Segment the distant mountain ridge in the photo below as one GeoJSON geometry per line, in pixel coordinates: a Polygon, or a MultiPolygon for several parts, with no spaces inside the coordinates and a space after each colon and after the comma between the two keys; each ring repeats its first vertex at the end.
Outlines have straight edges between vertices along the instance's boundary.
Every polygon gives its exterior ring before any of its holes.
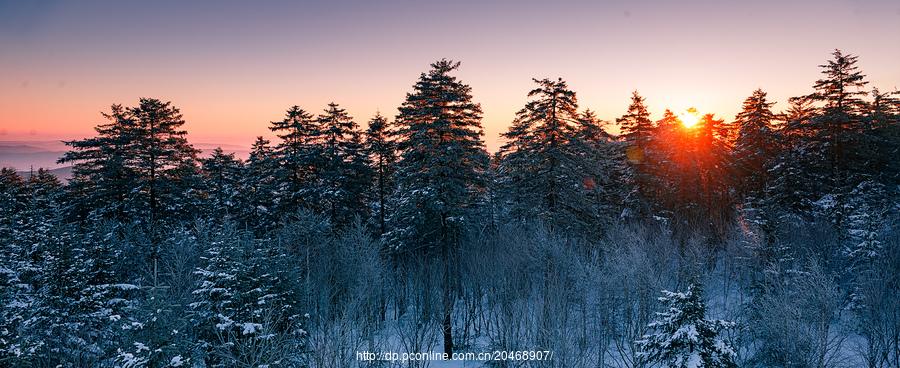
{"type": "Polygon", "coordinates": [[[65,144],[61,141],[0,141],[0,166],[5,167],[12,167],[21,172],[26,172],[30,170],[36,170],[39,168],[58,169],[64,166],[56,163],[58,159],[66,150],[65,144]]]}
{"type": "MultiPolygon", "coordinates": [[[[62,140],[37,140],[33,141],[11,140],[9,141],[0,141],[0,167],[12,167],[26,178],[31,171],[36,171],[40,168],[46,168],[62,180],[68,180],[71,176],[71,166],[57,164],[57,160],[69,149],[62,140]]],[[[220,146],[225,152],[233,152],[238,158],[245,159],[249,154],[249,147],[233,144],[222,144],[201,142],[193,145],[202,151],[201,158],[220,146]]]]}

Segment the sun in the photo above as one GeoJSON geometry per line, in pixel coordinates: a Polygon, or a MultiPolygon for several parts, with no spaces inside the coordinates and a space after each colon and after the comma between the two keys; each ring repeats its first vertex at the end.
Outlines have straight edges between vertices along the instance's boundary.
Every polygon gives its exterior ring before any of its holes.
{"type": "Polygon", "coordinates": [[[679,119],[682,123],[684,127],[688,128],[692,128],[699,122],[700,118],[700,113],[694,108],[692,107],[679,114],[679,119]]]}

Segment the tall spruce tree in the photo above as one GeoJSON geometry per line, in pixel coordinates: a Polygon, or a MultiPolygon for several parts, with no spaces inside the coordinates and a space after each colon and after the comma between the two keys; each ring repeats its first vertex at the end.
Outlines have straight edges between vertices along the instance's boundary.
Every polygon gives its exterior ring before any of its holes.
{"type": "Polygon", "coordinates": [[[102,217],[133,221],[151,226],[158,221],[164,222],[189,210],[178,206],[193,189],[186,184],[195,184],[184,177],[195,174],[190,169],[195,167],[197,150],[188,143],[185,131],[180,129],[184,123],[180,111],[168,102],[142,97],[136,107],[112,106],[110,113],[103,115],[111,122],[95,127],[98,135],[94,138],[65,142],[73,149],[60,158],[60,163],[74,162],[72,187],[74,207],[78,215],[89,215],[93,213],[102,217]]]}
{"type": "Polygon", "coordinates": [[[770,215],[780,221],[801,214],[806,215],[810,214],[816,191],[812,186],[816,186],[815,172],[821,171],[822,162],[814,155],[798,148],[807,145],[812,127],[812,119],[817,115],[817,110],[810,99],[805,97],[790,98],[788,110],[780,114],[781,128],[776,131],[776,144],[777,154],[767,172],[770,181],[765,188],[770,215]]]}
{"type": "MultiPolygon", "coordinates": [[[[631,102],[625,115],[615,120],[620,125],[620,136],[631,146],[635,147],[640,150],[646,149],[652,138],[654,124],[650,118],[650,114],[646,106],[646,100],[637,91],[633,91],[631,99],[631,102]]],[[[635,151],[634,155],[643,154],[635,151]]]]}
{"type": "Polygon", "coordinates": [[[28,188],[24,179],[19,175],[15,169],[3,167],[0,171],[0,271],[0,284],[10,287],[14,285],[4,281],[15,279],[20,268],[14,264],[24,258],[18,239],[23,221],[24,214],[28,206],[28,188]]]}
{"type": "Polygon", "coordinates": [[[274,150],[269,144],[270,142],[262,137],[257,137],[251,148],[249,156],[244,168],[240,185],[241,195],[239,199],[241,215],[241,221],[248,226],[262,233],[276,225],[278,221],[278,201],[281,197],[278,186],[278,161],[274,150]]]}
{"type": "Polygon", "coordinates": [[[134,212],[140,213],[139,220],[152,225],[156,221],[165,221],[169,218],[184,214],[184,208],[173,208],[194,188],[182,185],[186,176],[196,174],[196,157],[199,151],[188,143],[185,131],[180,129],[184,123],[180,110],[168,102],[150,98],[141,98],[138,105],[127,109],[128,114],[135,123],[130,133],[133,140],[130,155],[127,159],[137,179],[131,191],[139,194],[134,212]]]}
{"type": "Polygon", "coordinates": [[[738,113],[734,123],[737,135],[732,153],[733,172],[736,177],[738,193],[744,198],[758,198],[767,178],[767,167],[776,152],[775,139],[773,126],[777,116],[770,110],[774,103],[767,100],[766,92],[758,88],[744,101],[742,111],[738,113]]]}
{"type": "Polygon", "coordinates": [[[72,148],[59,159],[59,163],[73,163],[72,175],[67,191],[70,198],[70,210],[75,218],[104,218],[122,221],[129,221],[133,219],[132,212],[136,206],[132,204],[133,196],[132,189],[137,181],[137,177],[132,166],[129,162],[134,148],[133,132],[135,128],[135,123],[127,108],[115,103],[108,112],[102,115],[109,121],[94,128],[97,133],[95,137],[64,142],[72,148]]]}
{"type": "Polygon", "coordinates": [[[284,120],[271,122],[270,130],[274,132],[281,140],[277,147],[277,156],[279,165],[278,176],[279,188],[278,209],[279,217],[296,212],[299,207],[317,209],[321,199],[316,196],[318,194],[315,190],[320,172],[322,155],[320,142],[322,134],[319,122],[309,113],[297,106],[293,106],[287,110],[284,120]]]}
{"type": "Polygon", "coordinates": [[[318,118],[322,134],[321,144],[322,160],[317,189],[320,193],[316,197],[321,198],[324,209],[330,216],[333,224],[338,227],[346,226],[351,222],[354,216],[366,216],[366,195],[369,189],[369,164],[368,157],[363,150],[362,142],[359,127],[347,113],[335,103],[330,103],[323,113],[318,118]]]}
{"type": "Polygon", "coordinates": [[[241,161],[235,158],[234,153],[225,154],[221,148],[216,148],[209,157],[201,159],[202,168],[207,198],[205,208],[207,217],[212,219],[233,218],[237,216],[239,211],[238,204],[240,194],[240,181],[242,174],[243,166],[241,161]]]}
{"type": "Polygon", "coordinates": [[[585,184],[596,180],[585,169],[584,159],[581,155],[586,147],[578,145],[578,134],[582,119],[578,112],[576,95],[563,80],[535,79],[537,87],[528,93],[530,100],[517,114],[510,129],[503,136],[507,141],[501,149],[500,174],[506,197],[504,201],[514,219],[540,219],[550,226],[565,231],[577,230],[582,231],[595,224],[596,219],[587,199],[588,189],[585,184]]]}
{"type": "Polygon", "coordinates": [[[852,55],[846,55],[838,49],[833,52],[833,59],[822,65],[824,78],[817,81],[814,86],[816,92],[810,96],[815,101],[822,103],[821,127],[820,136],[827,144],[828,160],[835,176],[833,184],[840,190],[850,189],[863,178],[857,176],[864,167],[868,150],[865,145],[868,132],[864,116],[867,105],[861,98],[869,93],[862,88],[867,84],[865,77],[856,65],[859,57],[852,55]]]}
{"type": "Polygon", "coordinates": [[[838,226],[842,225],[844,215],[841,210],[844,194],[853,189],[866,175],[864,170],[869,149],[863,145],[867,140],[863,112],[866,105],[862,98],[867,93],[863,88],[867,83],[857,66],[858,57],[836,50],[832,53],[833,59],[821,65],[823,77],[814,84],[815,92],[808,97],[820,105],[819,114],[813,118],[808,140],[802,142],[799,148],[812,154],[821,155],[817,158],[824,164],[823,170],[814,174],[821,184],[820,198],[817,202],[818,212],[827,216],[838,226]]]}
{"type": "Polygon", "coordinates": [[[752,225],[752,230],[761,231],[767,243],[771,243],[776,223],[763,191],[769,182],[769,170],[778,151],[777,138],[774,127],[777,116],[771,109],[775,102],[769,102],[764,91],[757,89],[744,101],[742,111],[737,114],[734,124],[737,134],[731,156],[730,174],[732,178],[733,187],[736,192],[741,219],[752,225]]]}
{"type": "Polygon", "coordinates": [[[653,181],[654,177],[651,172],[652,164],[649,160],[652,156],[650,152],[654,138],[655,126],[650,118],[650,114],[646,106],[646,100],[635,90],[631,98],[631,102],[626,113],[615,121],[620,125],[620,135],[625,143],[625,157],[630,168],[626,181],[630,189],[625,199],[626,208],[632,211],[638,216],[647,216],[651,211],[649,200],[653,191],[653,181]]]}
{"type": "Polygon", "coordinates": [[[372,178],[372,193],[369,197],[373,204],[374,220],[377,230],[377,235],[382,236],[387,230],[387,216],[389,212],[388,203],[389,196],[393,189],[394,182],[393,177],[397,160],[396,153],[397,148],[390,131],[387,119],[378,112],[369,122],[365,135],[364,150],[371,162],[372,178]]]}
{"type": "Polygon", "coordinates": [[[23,211],[17,216],[15,232],[15,240],[21,244],[21,255],[29,261],[29,266],[19,270],[26,279],[33,280],[40,272],[40,266],[38,262],[42,259],[42,255],[45,250],[48,233],[51,233],[53,228],[61,228],[65,222],[61,215],[63,188],[59,179],[45,169],[40,169],[35,173],[30,175],[26,182],[27,204],[23,211]]]}
{"type": "Polygon", "coordinates": [[[97,352],[88,350],[90,344],[85,340],[83,315],[78,311],[78,302],[84,283],[75,250],[76,235],[72,228],[53,220],[48,220],[46,231],[42,235],[40,261],[35,281],[36,300],[30,309],[29,317],[20,332],[27,339],[33,340],[24,345],[30,345],[35,357],[52,365],[74,366],[92,363],[91,357],[97,352]]]}
{"type": "Polygon", "coordinates": [[[643,152],[642,170],[647,179],[644,196],[650,201],[651,215],[658,219],[671,220],[673,212],[678,204],[678,179],[682,172],[677,166],[679,162],[679,157],[685,150],[680,131],[681,123],[678,117],[670,110],[666,108],[662,118],[656,122],[649,148],[643,152]]]}
{"type": "Polygon", "coordinates": [[[730,153],[732,149],[734,132],[732,124],[726,124],[724,120],[716,118],[713,114],[704,114],[699,123],[693,129],[698,133],[696,139],[699,146],[693,157],[697,162],[694,166],[699,167],[699,192],[700,198],[698,202],[702,211],[698,218],[707,220],[710,229],[718,236],[722,236],[731,222],[732,209],[734,204],[731,190],[734,186],[734,181],[731,175],[728,175],[728,168],[732,166],[730,153]]]}
{"type": "Polygon", "coordinates": [[[871,105],[862,98],[868,93],[863,89],[867,83],[864,76],[857,66],[858,57],[834,50],[832,59],[821,66],[823,77],[815,82],[813,94],[792,99],[792,105],[781,133],[787,143],[771,169],[773,180],[767,191],[787,214],[781,216],[821,217],[828,220],[845,234],[845,238],[859,244],[848,231],[862,226],[860,212],[869,212],[884,205],[884,200],[891,195],[867,195],[867,199],[855,198],[864,192],[872,194],[884,185],[891,188],[895,183],[879,182],[882,170],[870,170],[881,162],[890,162],[879,157],[884,151],[879,149],[879,134],[873,124],[871,105]]]}
{"type": "Polygon", "coordinates": [[[585,234],[600,235],[605,227],[624,215],[623,211],[627,203],[631,190],[627,188],[630,173],[627,165],[625,143],[618,140],[606,131],[604,127],[605,122],[601,121],[592,110],[585,110],[579,117],[575,138],[572,143],[583,175],[582,184],[586,194],[586,202],[590,204],[588,215],[598,226],[589,227],[585,234]]]}
{"type": "Polygon", "coordinates": [[[481,107],[472,101],[471,88],[451,74],[461,64],[444,59],[431,64],[431,70],[422,74],[401,106],[396,121],[400,157],[395,178],[397,186],[394,195],[397,206],[389,219],[390,230],[385,236],[397,251],[436,254],[443,265],[444,315],[442,326],[445,352],[453,353],[452,316],[455,279],[451,264],[467,223],[473,223],[471,216],[476,205],[481,203],[486,182],[485,175],[489,159],[482,140],[481,107]]]}

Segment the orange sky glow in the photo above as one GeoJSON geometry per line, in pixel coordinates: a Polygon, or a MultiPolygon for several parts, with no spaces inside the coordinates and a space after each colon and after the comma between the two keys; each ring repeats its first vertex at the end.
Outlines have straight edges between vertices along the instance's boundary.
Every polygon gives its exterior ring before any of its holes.
{"type": "Polygon", "coordinates": [[[608,122],[623,114],[635,89],[645,96],[655,119],[667,108],[680,113],[690,107],[731,121],[746,96],[761,87],[783,108],[788,97],[808,93],[823,63],[835,47],[860,56],[859,64],[873,86],[893,91],[900,83],[900,1],[738,2],[688,1],[677,6],[657,1],[564,2],[475,2],[341,1],[318,4],[303,2],[227,2],[185,5],[164,1],[151,6],[125,2],[49,2],[41,5],[2,2],[0,15],[0,141],[69,139],[89,136],[111,103],[134,105],[139,97],[154,97],[171,101],[182,110],[191,142],[248,146],[257,135],[272,137],[266,126],[293,104],[318,113],[331,101],[341,104],[362,124],[378,111],[391,118],[416,79],[434,60],[446,57],[463,62],[457,76],[470,85],[484,112],[485,141],[492,152],[500,146],[499,134],[505,131],[533,85],[531,78],[564,78],[577,93],[581,107],[591,109],[608,122]]]}

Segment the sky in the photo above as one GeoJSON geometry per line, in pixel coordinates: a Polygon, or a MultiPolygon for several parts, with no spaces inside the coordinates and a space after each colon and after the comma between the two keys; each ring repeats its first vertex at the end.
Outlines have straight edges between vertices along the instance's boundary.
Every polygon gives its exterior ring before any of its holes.
{"type": "Polygon", "coordinates": [[[485,138],[490,151],[501,145],[499,134],[506,130],[533,85],[531,78],[564,78],[578,95],[581,107],[593,109],[603,120],[612,121],[625,112],[633,89],[645,96],[655,118],[667,107],[679,112],[689,107],[731,119],[754,88],[763,88],[784,109],[787,97],[808,93],[834,48],[860,56],[859,65],[873,85],[889,91],[900,87],[900,0],[744,1],[432,1],[128,1],[0,1],[0,141],[69,139],[90,136],[112,103],[134,105],[141,96],[168,100],[182,110],[191,142],[247,145],[258,135],[272,137],[266,126],[294,104],[319,113],[329,101],[341,104],[362,125],[377,111],[392,118],[412,85],[431,62],[445,57],[463,62],[457,76],[473,88],[474,99],[483,106],[485,138]]]}

